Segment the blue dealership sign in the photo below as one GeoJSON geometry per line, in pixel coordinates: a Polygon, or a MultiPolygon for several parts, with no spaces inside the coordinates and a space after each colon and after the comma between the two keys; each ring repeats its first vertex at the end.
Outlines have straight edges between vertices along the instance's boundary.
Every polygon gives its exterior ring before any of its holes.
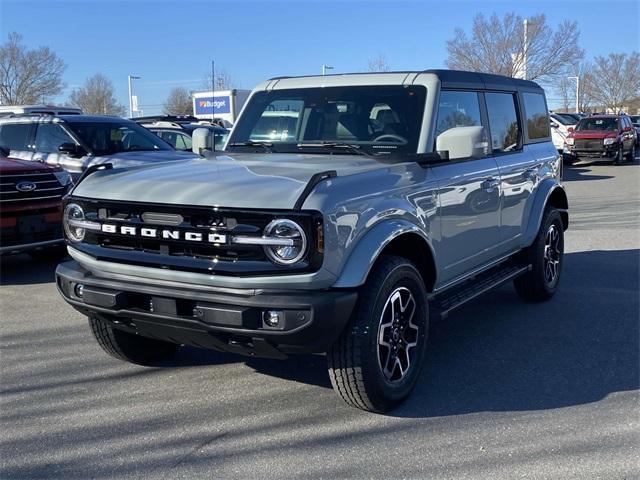
{"type": "Polygon", "coordinates": [[[194,99],[195,105],[195,115],[211,115],[212,113],[219,114],[225,114],[230,113],[230,106],[231,98],[227,94],[226,96],[204,97],[196,98],[194,99]]]}

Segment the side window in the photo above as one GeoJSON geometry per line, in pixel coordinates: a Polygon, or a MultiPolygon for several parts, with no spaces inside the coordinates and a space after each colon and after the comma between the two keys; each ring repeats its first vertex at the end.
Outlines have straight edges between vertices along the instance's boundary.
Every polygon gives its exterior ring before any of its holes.
{"type": "Polygon", "coordinates": [[[0,145],[9,148],[10,150],[25,151],[29,150],[28,144],[31,127],[31,124],[23,123],[16,124],[6,124],[0,125],[0,145]]]}
{"type": "Polygon", "coordinates": [[[491,131],[491,147],[494,153],[509,152],[519,149],[521,136],[521,128],[518,121],[516,110],[514,95],[509,93],[496,93],[490,92],[485,94],[490,131],[491,131]]]}
{"type": "Polygon", "coordinates": [[[64,143],[75,143],[73,140],[64,130],[59,124],[51,123],[46,124],[39,124],[37,128],[35,140],[36,150],[37,152],[50,153],[57,153],[60,145],[64,143]]]}
{"type": "Polygon", "coordinates": [[[526,115],[527,129],[529,139],[533,140],[547,138],[549,137],[549,118],[545,103],[544,96],[540,94],[524,92],[522,95],[524,103],[524,107],[526,115]]]}
{"type": "Polygon", "coordinates": [[[469,91],[442,91],[440,95],[436,119],[436,142],[435,149],[442,154],[446,154],[450,160],[465,158],[480,158],[487,154],[486,148],[487,144],[486,131],[482,123],[478,93],[469,91]]]}
{"type": "Polygon", "coordinates": [[[179,133],[176,138],[175,148],[179,150],[191,150],[192,140],[189,136],[185,134],[179,133]]]}

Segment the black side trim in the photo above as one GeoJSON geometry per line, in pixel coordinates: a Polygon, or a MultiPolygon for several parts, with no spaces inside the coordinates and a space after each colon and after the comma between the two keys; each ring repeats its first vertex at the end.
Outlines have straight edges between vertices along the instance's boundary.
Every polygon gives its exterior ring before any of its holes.
{"type": "Polygon", "coordinates": [[[105,163],[103,164],[95,164],[88,167],[81,175],[76,182],[74,188],[78,186],[84,179],[93,173],[99,170],[109,170],[113,168],[113,163],[105,163]]]}
{"type": "Polygon", "coordinates": [[[333,178],[337,176],[337,172],[334,170],[327,170],[329,171],[320,172],[313,175],[309,180],[306,186],[300,195],[295,204],[293,210],[300,211],[305,201],[309,195],[313,190],[317,184],[326,179],[333,178]]]}

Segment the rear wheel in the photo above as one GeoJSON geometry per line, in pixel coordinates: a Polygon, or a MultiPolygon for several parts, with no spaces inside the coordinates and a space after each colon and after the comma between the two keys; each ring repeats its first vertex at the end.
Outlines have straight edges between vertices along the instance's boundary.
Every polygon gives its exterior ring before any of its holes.
{"type": "Polygon", "coordinates": [[[350,323],[327,354],[329,373],[333,387],[346,403],[357,408],[374,412],[387,412],[408,397],[418,380],[425,352],[428,327],[428,312],[425,288],[420,274],[412,263],[403,258],[394,256],[384,256],[377,263],[364,286],[350,323]]]}
{"type": "Polygon", "coordinates": [[[525,250],[525,262],[531,265],[530,271],[514,280],[514,285],[517,293],[524,299],[528,301],[538,302],[550,299],[555,293],[558,287],[563,264],[564,240],[563,224],[560,213],[555,208],[549,208],[544,215],[540,229],[534,243],[525,250]]]}
{"type": "Polygon", "coordinates": [[[109,355],[120,360],[142,365],[148,365],[156,363],[160,361],[170,359],[180,345],[144,337],[117,329],[101,318],[92,316],[88,319],[91,330],[101,348],[109,355]]]}

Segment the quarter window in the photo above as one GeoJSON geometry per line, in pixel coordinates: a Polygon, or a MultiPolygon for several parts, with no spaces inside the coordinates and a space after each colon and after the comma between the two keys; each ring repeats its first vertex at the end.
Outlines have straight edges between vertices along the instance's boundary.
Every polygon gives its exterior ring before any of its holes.
{"type": "Polygon", "coordinates": [[[48,124],[40,124],[37,129],[35,141],[37,152],[50,153],[57,153],[59,146],[65,143],[75,143],[71,137],[64,130],[59,124],[50,123],[48,124]]]}
{"type": "Polygon", "coordinates": [[[520,148],[521,131],[517,117],[514,94],[496,93],[491,92],[485,94],[490,131],[491,131],[491,145],[494,153],[511,152],[520,148]]]}
{"type": "Polygon", "coordinates": [[[23,151],[28,151],[29,149],[28,145],[29,133],[31,128],[31,124],[23,123],[18,124],[6,124],[0,125],[0,145],[9,148],[10,150],[23,151]]]}
{"type": "Polygon", "coordinates": [[[533,140],[547,138],[549,137],[549,119],[543,94],[529,93],[523,93],[524,109],[525,109],[528,135],[529,139],[533,140]]]}

